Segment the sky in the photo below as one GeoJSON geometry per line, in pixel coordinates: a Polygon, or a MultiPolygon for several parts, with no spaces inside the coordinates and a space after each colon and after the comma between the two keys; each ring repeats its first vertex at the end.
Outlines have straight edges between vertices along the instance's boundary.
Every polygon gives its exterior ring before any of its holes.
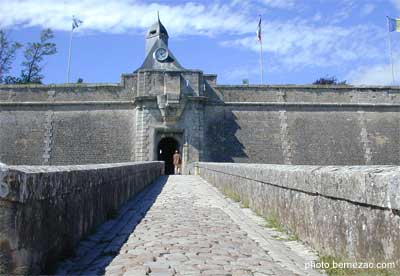
{"type": "MultiPolygon", "coordinates": [[[[54,31],[57,53],[45,59],[44,70],[44,83],[66,83],[68,52],[72,15],[76,16],[84,22],[73,34],[71,70],[71,83],[81,78],[88,83],[119,83],[121,73],[130,73],[139,68],[144,59],[145,33],[157,19],[157,10],[169,34],[169,47],[182,66],[189,69],[201,69],[204,73],[218,74],[218,84],[241,84],[245,78],[252,84],[260,84],[260,47],[256,36],[259,14],[262,18],[262,37],[264,76],[264,84],[309,84],[322,77],[332,77],[356,85],[389,85],[393,83],[389,44],[391,38],[395,84],[400,84],[400,33],[388,33],[386,15],[395,18],[400,15],[400,0],[263,0],[179,1],[89,0],[0,0],[0,28],[8,31],[10,39],[25,44],[39,40],[41,29],[50,28],[54,31]]],[[[22,49],[18,54],[10,74],[18,75],[21,69],[20,65],[23,59],[22,49]]]]}

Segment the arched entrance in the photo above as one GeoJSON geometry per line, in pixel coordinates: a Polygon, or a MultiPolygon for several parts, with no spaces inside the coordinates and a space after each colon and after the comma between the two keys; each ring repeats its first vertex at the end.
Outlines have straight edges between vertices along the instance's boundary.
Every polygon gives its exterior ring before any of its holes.
{"type": "Polygon", "coordinates": [[[179,145],[178,141],[173,138],[169,137],[165,137],[167,138],[164,138],[159,142],[157,151],[158,155],[158,160],[160,161],[164,161],[165,163],[165,174],[167,175],[174,174],[173,155],[175,151],[175,150],[179,150],[179,145]]]}

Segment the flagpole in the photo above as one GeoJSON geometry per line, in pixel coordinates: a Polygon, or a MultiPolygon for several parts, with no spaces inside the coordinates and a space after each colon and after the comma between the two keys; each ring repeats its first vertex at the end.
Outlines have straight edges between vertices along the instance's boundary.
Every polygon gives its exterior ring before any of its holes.
{"type": "Polygon", "coordinates": [[[261,84],[265,83],[264,82],[263,75],[263,57],[262,40],[262,19],[260,14],[259,16],[259,20],[257,32],[257,38],[260,45],[260,66],[261,80],[261,84]]]}
{"type": "Polygon", "coordinates": [[[261,84],[265,83],[264,82],[263,77],[263,57],[262,42],[262,38],[260,41],[260,62],[261,78],[261,84]]]}
{"type": "Polygon", "coordinates": [[[395,83],[395,76],[394,71],[393,58],[392,47],[392,43],[390,27],[389,17],[387,16],[388,33],[388,38],[390,55],[390,59],[392,74],[392,85],[396,84],[395,83]]]}
{"type": "Polygon", "coordinates": [[[72,27],[70,35],[69,52],[68,59],[67,76],[67,83],[71,82],[70,81],[70,71],[71,57],[72,43],[73,33],[73,29],[72,27]]]}

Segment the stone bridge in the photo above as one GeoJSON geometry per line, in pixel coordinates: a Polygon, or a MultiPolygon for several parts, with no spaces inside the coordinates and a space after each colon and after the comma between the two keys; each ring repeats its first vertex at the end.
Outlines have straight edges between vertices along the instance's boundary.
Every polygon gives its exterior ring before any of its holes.
{"type": "Polygon", "coordinates": [[[42,272],[60,275],[311,275],[322,275],[311,267],[318,257],[316,250],[321,254],[344,256],[354,260],[391,261],[399,265],[399,200],[399,167],[329,167],[207,163],[198,163],[195,168],[196,175],[178,176],[162,176],[162,162],[146,162],[101,165],[51,167],[1,167],[0,204],[0,274],[33,274],[42,272]],[[290,235],[267,226],[271,221],[289,231],[290,235]]]}
{"type": "Polygon", "coordinates": [[[265,227],[265,222],[249,212],[244,212],[238,205],[224,198],[220,192],[198,176],[170,176],[159,178],[157,182],[125,205],[119,213],[117,218],[104,224],[96,233],[80,243],[75,257],[64,262],[58,268],[57,275],[92,275],[99,274],[114,275],[275,275],[318,275],[317,271],[305,270],[305,264],[313,261],[317,257],[308,249],[296,241],[279,241],[275,238],[276,232],[265,227]]]}

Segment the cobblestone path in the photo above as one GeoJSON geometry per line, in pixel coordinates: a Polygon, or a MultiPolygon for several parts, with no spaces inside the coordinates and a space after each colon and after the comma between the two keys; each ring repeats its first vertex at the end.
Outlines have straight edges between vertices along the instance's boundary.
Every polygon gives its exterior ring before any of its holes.
{"type": "Polygon", "coordinates": [[[238,204],[226,199],[220,192],[199,177],[193,176],[172,176],[160,178],[156,183],[129,202],[122,208],[118,217],[102,225],[96,233],[80,243],[76,257],[59,264],[57,274],[62,275],[93,275],[97,274],[120,275],[247,275],[320,275],[315,271],[305,269],[305,264],[315,259],[315,254],[296,241],[285,241],[274,238],[274,231],[263,226],[264,221],[255,215],[248,209],[241,209],[238,204]]]}

